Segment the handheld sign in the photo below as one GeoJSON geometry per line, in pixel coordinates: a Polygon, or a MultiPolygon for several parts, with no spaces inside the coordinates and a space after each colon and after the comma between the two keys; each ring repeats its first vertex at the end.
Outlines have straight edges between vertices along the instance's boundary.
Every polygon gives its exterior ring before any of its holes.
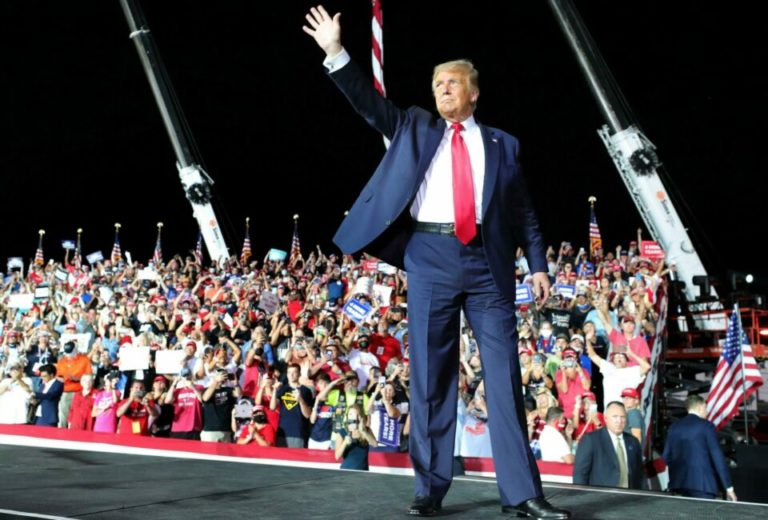
{"type": "Polygon", "coordinates": [[[371,306],[360,302],[352,297],[343,307],[343,311],[351,320],[357,324],[359,324],[369,317],[373,310],[371,306]]]}
{"type": "Polygon", "coordinates": [[[515,303],[520,304],[529,303],[534,301],[531,285],[527,284],[519,284],[516,288],[516,298],[515,303]]]}

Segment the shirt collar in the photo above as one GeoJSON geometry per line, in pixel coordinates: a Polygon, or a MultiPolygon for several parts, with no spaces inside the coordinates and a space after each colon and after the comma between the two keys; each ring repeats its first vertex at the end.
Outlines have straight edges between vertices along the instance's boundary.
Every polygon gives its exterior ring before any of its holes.
{"type": "MultiPolygon", "coordinates": [[[[476,121],[472,114],[470,117],[460,122],[464,128],[465,132],[473,130],[479,126],[476,121]]],[[[443,120],[445,121],[447,130],[451,130],[453,123],[447,120],[443,120]]]]}

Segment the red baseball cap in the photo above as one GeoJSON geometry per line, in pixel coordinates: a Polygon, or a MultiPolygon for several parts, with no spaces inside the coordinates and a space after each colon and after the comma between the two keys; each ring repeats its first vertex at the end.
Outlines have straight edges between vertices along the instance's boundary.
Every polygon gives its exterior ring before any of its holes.
{"type": "Polygon", "coordinates": [[[621,393],[621,398],[628,397],[639,399],[640,395],[636,388],[625,388],[621,393]]]}
{"type": "Polygon", "coordinates": [[[589,399],[595,402],[597,402],[597,399],[594,393],[590,391],[588,391],[583,393],[582,393],[581,397],[583,398],[581,399],[589,399]]]}

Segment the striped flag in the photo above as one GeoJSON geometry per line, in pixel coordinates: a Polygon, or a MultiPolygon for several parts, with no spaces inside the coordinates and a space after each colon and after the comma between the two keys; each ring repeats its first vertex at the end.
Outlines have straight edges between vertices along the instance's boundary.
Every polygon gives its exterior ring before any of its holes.
{"type": "Polygon", "coordinates": [[[155,248],[152,259],[152,262],[157,266],[161,265],[163,260],[161,244],[161,232],[163,225],[162,221],[157,224],[158,232],[155,248]]]}
{"type": "Polygon", "coordinates": [[[35,256],[34,263],[41,266],[45,264],[44,259],[43,246],[42,242],[45,231],[41,229],[39,232],[39,241],[35,256]]]}
{"type": "Polygon", "coordinates": [[[249,217],[246,217],[246,226],[245,237],[243,243],[240,259],[241,265],[245,266],[252,255],[250,238],[249,237],[249,217]]]}
{"type": "Polygon", "coordinates": [[[707,418],[719,429],[726,425],[738,412],[740,404],[763,384],[762,378],[753,355],[749,341],[742,328],[738,305],[734,305],[722,353],[715,371],[714,377],[707,400],[707,418]]]}
{"type": "Polygon", "coordinates": [[[119,240],[119,234],[120,224],[115,224],[115,238],[110,258],[113,264],[117,264],[122,261],[122,254],[120,245],[119,240]]]}
{"type": "Polygon", "coordinates": [[[79,228],[77,231],[77,237],[76,244],[73,256],[72,263],[75,269],[80,269],[82,265],[81,244],[81,237],[82,229],[79,228]]]}
{"type": "Polygon", "coordinates": [[[297,258],[301,257],[300,243],[299,239],[298,228],[298,215],[294,215],[294,228],[291,247],[290,251],[289,260],[293,260],[297,258]]]}
{"type": "Polygon", "coordinates": [[[199,230],[196,246],[194,253],[196,261],[202,266],[203,260],[203,241],[202,232],[199,230]]]}
{"type": "Polygon", "coordinates": [[[599,255],[602,255],[602,240],[599,228],[596,219],[594,207],[594,201],[591,201],[589,231],[590,257],[594,259],[599,255]]]}
{"type": "MultiPolygon", "coordinates": [[[[386,92],[384,84],[384,73],[383,69],[384,65],[383,26],[383,13],[381,0],[372,0],[372,20],[371,24],[372,36],[372,59],[373,81],[375,87],[382,97],[386,97],[386,92]]],[[[384,144],[387,149],[389,146],[389,140],[384,136],[384,144]]]]}

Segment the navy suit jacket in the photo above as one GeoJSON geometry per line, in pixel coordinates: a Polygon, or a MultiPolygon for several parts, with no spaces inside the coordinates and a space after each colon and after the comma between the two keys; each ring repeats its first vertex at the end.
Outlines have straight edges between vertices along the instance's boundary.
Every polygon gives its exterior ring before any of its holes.
{"type": "MultiPolygon", "coordinates": [[[[390,146],[376,170],[362,191],[335,235],[334,241],[344,253],[353,254],[364,250],[400,268],[404,265],[404,251],[412,232],[410,208],[447,127],[444,120],[419,107],[402,110],[380,95],[355,63],[351,62],[329,75],[358,113],[374,128],[391,140],[390,146]]],[[[492,276],[502,294],[515,301],[515,277],[511,275],[515,267],[515,255],[518,245],[523,247],[532,272],[547,272],[547,267],[543,240],[518,161],[518,140],[507,133],[478,123],[482,134],[486,158],[481,233],[492,276]]]]}
{"type": "Polygon", "coordinates": [[[36,418],[35,424],[42,425],[49,425],[54,426],[58,425],[58,406],[64,387],[63,383],[58,380],[54,380],[47,392],[43,392],[44,385],[41,381],[39,390],[35,392],[35,396],[41,407],[41,416],[36,418]]]}
{"type": "Polygon", "coordinates": [[[672,424],[668,431],[663,456],[669,471],[669,490],[685,489],[701,491],[715,495],[732,486],[727,463],[717,438],[714,425],[709,421],[689,412],[687,416],[672,424]]]}
{"type": "MultiPolygon", "coordinates": [[[[619,483],[619,464],[613,441],[607,428],[602,428],[585,435],[579,442],[576,451],[576,457],[574,465],[573,480],[574,484],[617,487],[619,483]]],[[[642,449],[638,440],[630,434],[623,432],[623,441],[627,452],[628,482],[630,489],[643,489],[644,485],[642,459],[642,449]]]]}

